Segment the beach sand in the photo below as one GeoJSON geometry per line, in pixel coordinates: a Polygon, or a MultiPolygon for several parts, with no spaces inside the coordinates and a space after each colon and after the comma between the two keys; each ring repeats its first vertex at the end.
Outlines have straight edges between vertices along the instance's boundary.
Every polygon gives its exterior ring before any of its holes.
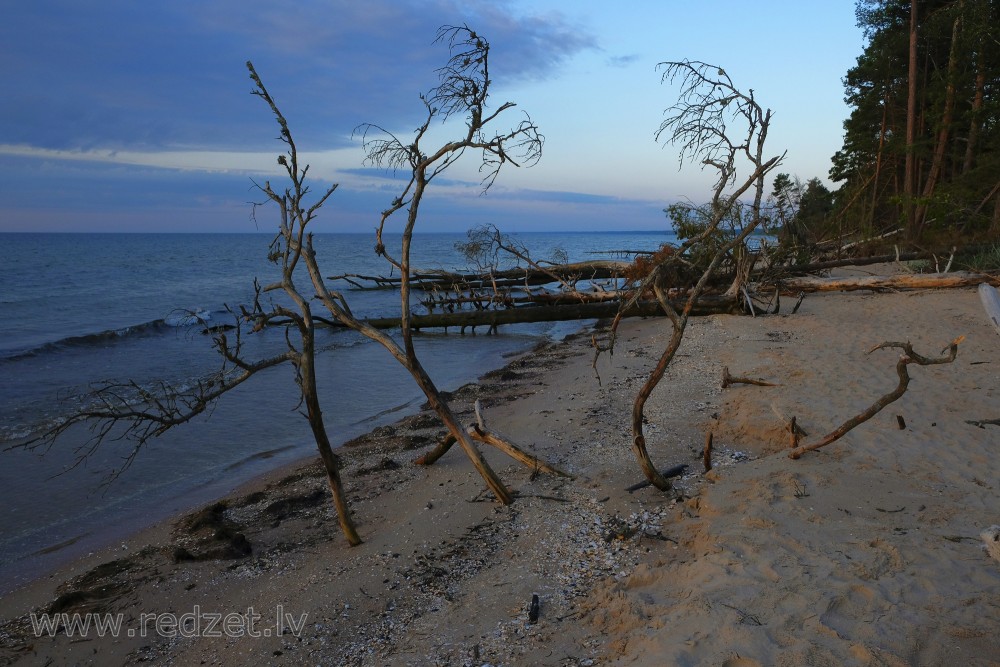
{"type": "Polygon", "coordinates": [[[594,368],[589,332],[541,348],[454,394],[453,405],[470,422],[473,401],[482,399],[488,425],[575,477],[568,479],[537,473],[492,450],[485,454],[518,497],[512,506],[497,505],[458,447],[429,468],[410,464],[442,431],[427,412],[377,430],[344,450],[348,492],[364,543],[349,549],[338,531],[323,477],[315,462],[276,472],[202,511],[153,528],[5,597],[0,605],[0,664],[381,665],[1000,665],[1000,563],[989,555],[979,534],[1000,521],[1000,427],[966,422],[1000,417],[1000,338],[986,318],[974,288],[916,292],[807,295],[798,312],[758,317],[714,316],[693,319],[678,355],[646,408],[648,447],[657,466],[690,465],[671,492],[625,488],[643,479],[629,445],[631,402],[668,338],[667,320],[624,321],[614,355],[602,354],[594,368]],[[910,388],[903,397],[832,445],[791,460],[784,420],[794,416],[811,443],[897,386],[897,350],[866,351],[884,341],[910,341],[918,353],[933,357],[962,334],[955,363],[910,368],[910,388]],[[122,614],[119,637],[34,636],[31,612],[122,614]],[[723,369],[780,386],[720,385],[723,369]],[[705,475],[701,453],[707,431],[714,433],[714,469],[705,475]],[[537,620],[528,618],[533,595],[538,599],[537,620]],[[215,613],[224,618],[207,632],[215,613]]]}

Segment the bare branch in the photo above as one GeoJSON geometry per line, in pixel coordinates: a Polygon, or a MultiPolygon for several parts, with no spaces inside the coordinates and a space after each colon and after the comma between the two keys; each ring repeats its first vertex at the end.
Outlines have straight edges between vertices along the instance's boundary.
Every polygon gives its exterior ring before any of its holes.
{"type": "Polygon", "coordinates": [[[862,423],[870,419],[888,405],[900,398],[908,388],[909,378],[907,365],[913,363],[923,366],[952,363],[956,358],[959,344],[965,339],[963,335],[950,343],[945,349],[948,354],[938,358],[928,358],[916,353],[909,342],[884,342],[872,348],[868,354],[878,350],[892,348],[902,349],[904,353],[900,357],[896,365],[899,382],[893,390],[879,398],[867,409],[846,421],[836,429],[813,444],[798,446],[789,452],[789,458],[798,459],[806,452],[816,450],[831,444],[862,423]]]}
{"type": "Polygon", "coordinates": [[[74,450],[75,459],[70,468],[80,465],[106,441],[130,441],[134,446],[120,465],[109,473],[105,483],[110,483],[127,469],[143,446],[151,439],[161,435],[170,429],[188,422],[209,410],[222,395],[240,385],[258,372],[290,360],[290,352],[251,363],[240,362],[241,372],[235,373],[224,370],[200,380],[191,388],[181,388],[161,381],[148,388],[133,381],[118,382],[110,381],[95,386],[88,397],[90,404],[39,435],[8,449],[49,450],[64,433],[82,423],[88,426],[92,435],[74,450]]]}
{"type": "Polygon", "coordinates": [[[630,306],[651,288],[669,316],[673,330],[668,345],[634,400],[632,418],[633,448],[641,468],[651,484],[664,491],[670,490],[670,482],[657,470],[648,453],[643,428],[645,404],[662,378],[680,345],[694,304],[702,294],[724,258],[743,245],[746,239],[761,223],[760,207],[765,175],[781,162],[784,155],[764,159],[764,147],[771,116],[770,111],[765,112],[754,99],[752,90],[745,94],[737,90],[723,68],[696,61],[662,62],[664,83],[680,82],[679,100],[665,111],[669,115],[655,134],[657,140],[664,138],[680,148],[680,160],[693,159],[716,169],[718,174],[712,201],[706,208],[706,221],[699,232],[687,238],[676,252],[668,253],[636,287],[633,297],[624,306],[630,306]],[[742,228],[726,241],[708,251],[708,260],[695,284],[688,289],[684,309],[678,312],[670,306],[668,288],[688,288],[685,284],[670,284],[671,279],[683,275],[678,269],[696,249],[706,245],[708,240],[716,235],[721,223],[736,210],[743,195],[752,188],[755,200],[748,220],[741,219],[742,228]],[[737,159],[744,159],[752,169],[750,175],[728,195],[725,189],[735,182],[737,159]],[[729,124],[739,120],[735,129],[729,124]]]}

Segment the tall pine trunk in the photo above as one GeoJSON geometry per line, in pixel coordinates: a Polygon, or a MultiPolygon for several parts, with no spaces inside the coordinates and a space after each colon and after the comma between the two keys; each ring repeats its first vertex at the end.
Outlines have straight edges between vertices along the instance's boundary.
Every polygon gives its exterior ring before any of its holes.
{"type": "Polygon", "coordinates": [[[916,135],[918,60],[917,55],[918,19],[917,0],[911,0],[909,36],[907,116],[906,125],[906,148],[904,182],[904,204],[906,212],[907,228],[908,237],[913,240],[918,236],[915,201],[916,187],[915,141],[916,135]]]}
{"type": "Polygon", "coordinates": [[[921,201],[915,212],[914,224],[918,236],[924,225],[929,199],[933,193],[941,174],[949,140],[956,93],[956,87],[955,83],[958,61],[958,44],[961,25],[961,14],[954,20],[948,62],[945,100],[931,164],[926,181],[923,188],[921,201]]]}
{"type": "Polygon", "coordinates": [[[975,83],[975,92],[971,109],[971,117],[965,154],[963,162],[962,173],[967,173],[973,166],[975,160],[976,146],[979,137],[980,125],[979,115],[983,107],[984,101],[984,93],[986,78],[986,74],[981,62],[978,65],[975,83]]]}

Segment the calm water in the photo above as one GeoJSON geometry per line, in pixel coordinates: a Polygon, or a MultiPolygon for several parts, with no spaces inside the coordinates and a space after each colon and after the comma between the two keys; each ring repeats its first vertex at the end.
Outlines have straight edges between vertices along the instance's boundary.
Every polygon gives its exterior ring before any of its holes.
{"type": "MultiPolygon", "coordinates": [[[[0,323],[0,451],[24,440],[79,406],[90,386],[105,380],[133,380],[143,386],[159,380],[182,386],[217,369],[219,361],[199,326],[184,326],[187,311],[206,312],[214,324],[232,321],[224,308],[252,301],[254,276],[265,284],[277,271],[265,258],[271,235],[0,234],[0,323]]],[[[44,455],[14,450],[0,452],[0,593],[74,556],[103,545],[121,535],[221,495],[258,474],[315,453],[306,422],[296,410],[297,393],[290,367],[270,370],[223,398],[214,411],[151,442],[110,486],[102,484],[132,450],[128,442],[107,442],[81,465],[71,466],[88,434],[83,428],[71,432],[44,455]]],[[[351,332],[322,332],[322,353],[317,364],[324,412],[332,438],[340,443],[414,410],[424,400],[412,381],[384,349],[351,332]]],[[[579,322],[502,327],[498,336],[423,333],[417,348],[432,378],[445,390],[455,388],[504,363],[505,357],[533,346],[542,337],[560,337],[580,327],[579,322]]],[[[519,234],[536,258],[548,257],[561,248],[574,261],[607,257],[593,252],[612,249],[654,249],[672,236],[649,233],[555,234],[519,234]]],[[[388,274],[389,266],[374,254],[372,235],[318,235],[315,242],[324,273],[388,274]]],[[[416,238],[413,265],[422,268],[467,269],[455,246],[465,234],[432,234],[416,238]]],[[[361,317],[399,313],[398,295],[390,291],[363,291],[342,286],[353,311],[361,317]]],[[[283,334],[273,330],[250,340],[251,348],[262,355],[283,349],[283,334]]]]}

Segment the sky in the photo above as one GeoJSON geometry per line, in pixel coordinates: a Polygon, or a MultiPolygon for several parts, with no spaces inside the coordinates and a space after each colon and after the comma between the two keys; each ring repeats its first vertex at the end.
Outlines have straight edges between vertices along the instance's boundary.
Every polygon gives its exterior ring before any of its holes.
{"type": "MultiPolygon", "coordinates": [[[[317,232],[369,232],[378,224],[379,214],[399,194],[405,179],[367,164],[355,127],[371,122],[405,139],[425,120],[420,94],[434,87],[449,51],[434,39],[440,25],[468,25],[489,40],[493,104],[516,103],[495,121],[507,129],[528,114],[546,138],[540,162],[530,167],[505,166],[487,194],[481,191],[477,157],[469,153],[427,190],[417,231],[459,231],[490,222],[506,232],[668,229],[663,209],[675,201],[707,202],[714,176],[695,164],[679,163],[677,147],[654,140],[667,108],[677,101],[677,88],[663,81],[659,62],[690,59],[723,67],[735,85],[774,113],[765,153],[787,156],[777,171],[826,182],[832,155],[841,148],[846,108],[841,80],[864,48],[851,0],[794,3],[783,0],[620,0],[364,0],[101,0],[34,0],[5,3],[0,43],[0,232],[268,232],[277,228],[274,209],[251,210],[262,197],[253,182],[283,183],[276,158],[283,150],[272,115],[252,91],[245,64],[250,59],[288,121],[314,192],[339,184],[312,227],[317,232]]],[[[430,138],[442,143],[463,134],[460,124],[434,125],[430,138]]]]}

